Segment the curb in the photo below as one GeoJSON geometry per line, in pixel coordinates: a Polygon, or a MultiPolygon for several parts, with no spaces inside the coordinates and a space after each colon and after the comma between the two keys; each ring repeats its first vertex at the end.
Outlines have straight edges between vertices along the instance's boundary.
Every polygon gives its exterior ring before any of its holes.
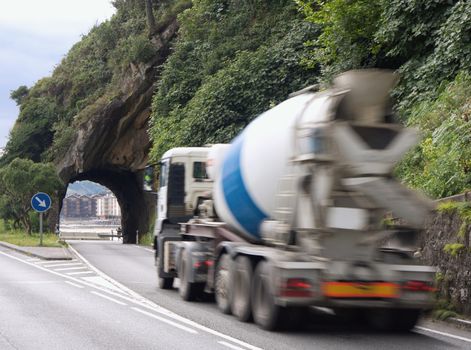
{"type": "Polygon", "coordinates": [[[2,246],[7,248],[29,256],[38,258],[44,260],[72,260],[72,257],[70,253],[68,248],[61,247],[64,251],[64,256],[60,257],[56,257],[46,256],[45,255],[29,251],[27,248],[20,247],[6,242],[0,241],[0,246],[2,246]]]}
{"type": "Polygon", "coordinates": [[[453,317],[449,317],[451,318],[446,319],[446,322],[461,326],[461,327],[471,329],[471,321],[457,318],[453,317]]]}

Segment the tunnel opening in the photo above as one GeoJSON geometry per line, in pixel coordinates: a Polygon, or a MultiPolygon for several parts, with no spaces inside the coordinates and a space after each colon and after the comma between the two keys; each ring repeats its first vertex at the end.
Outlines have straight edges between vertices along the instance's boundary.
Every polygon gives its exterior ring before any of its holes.
{"type": "MultiPolygon", "coordinates": [[[[152,209],[155,205],[152,199],[142,190],[142,175],[138,173],[117,169],[94,169],[79,174],[70,180],[68,184],[86,181],[96,183],[108,189],[115,196],[120,209],[119,225],[121,228],[123,243],[134,244],[145,234],[149,233],[151,215],[152,209]]],[[[64,208],[64,203],[61,207],[64,208]]]]}
{"type": "Polygon", "coordinates": [[[116,197],[110,189],[97,183],[86,180],[84,181],[76,181],[69,184],[63,201],[59,217],[59,231],[62,239],[107,239],[118,240],[121,232],[121,210],[116,197]]]}

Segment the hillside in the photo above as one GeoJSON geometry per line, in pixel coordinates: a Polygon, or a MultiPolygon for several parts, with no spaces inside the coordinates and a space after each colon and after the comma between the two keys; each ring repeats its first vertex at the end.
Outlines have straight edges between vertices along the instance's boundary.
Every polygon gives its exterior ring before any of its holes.
{"type": "Polygon", "coordinates": [[[471,128],[470,124],[471,80],[471,2],[465,1],[349,0],[287,0],[234,0],[154,1],[153,13],[157,24],[150,36],[143,0],[114,0],[118,12],[112,19],[94,28],[75,45],[50,77],[44,78],[29,88],[21,87],[12,95],[22,108],[2,160],[3,165],[18,157],[58,163],[66,181],[83,171],[109,168],[135,171],[143,166],[150,150],[151,161],[156,161],[165,150],[176,145],[196,145],[229,141],[258,114],[287,97],[290,92],[316,82],[326,83],[337,73],[348,69],[374,67],[395,69],[401,73],[401,82],[393,94],[397,114],[403,123],[419,127],[424,133],[424,141],[398,166],[397,175],[410,185],[423,190],[433,197],[452,195],[471,187],[471,128]],[[152,147],[143,134],[149,128],[152,147]],[[172,23],[177,23],[178,33],[173,37],[172,23]]]}
{"type": "Polygon", "coordinates": [[[75,194],[91,196],[92,195],[102,194],[107,192],[108,190],[107,188],[93,182],[89,181],[78,181],[68,185],[67,191],[67,195],[75,194]]]}

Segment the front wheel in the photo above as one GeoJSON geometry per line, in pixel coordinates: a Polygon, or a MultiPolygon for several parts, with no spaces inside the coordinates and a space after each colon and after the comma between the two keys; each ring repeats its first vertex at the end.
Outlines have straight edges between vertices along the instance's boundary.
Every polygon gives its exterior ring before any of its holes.
{"type": "Polygon", "coordinates": [[[168,290],[173,288],[174,278],[172,277],[159,277],[158,280],[158,284],[159,288],[164,290],[168,290]]]}
{"type": "Polygon", "coordinates": [[[173,288],[174,278],[172,277],[160,277],[160,257],[159,257],[156,252],[155,259],[155,263],[158,280],[158,285],[160,289],[168,290],[173,288]]]}

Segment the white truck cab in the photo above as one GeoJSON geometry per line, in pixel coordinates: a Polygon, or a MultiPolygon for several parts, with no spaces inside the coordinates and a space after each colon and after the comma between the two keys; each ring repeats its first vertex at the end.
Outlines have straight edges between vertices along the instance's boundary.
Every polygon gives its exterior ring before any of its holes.
{"type": "Polygon", "coordinates": [[[183,147],[179,148],[174,148],[166,152],[163,156],[160,163],[160,176],[157,209],[157,220],[155,232],[157,234],[161,233],[165,222],[176,224],[186,221],[197,213],[198,205],[203,199],[207,198],[212,188],[212,180],[209,179],[206,170],[206,163],[209,147],[183,147]]]}

